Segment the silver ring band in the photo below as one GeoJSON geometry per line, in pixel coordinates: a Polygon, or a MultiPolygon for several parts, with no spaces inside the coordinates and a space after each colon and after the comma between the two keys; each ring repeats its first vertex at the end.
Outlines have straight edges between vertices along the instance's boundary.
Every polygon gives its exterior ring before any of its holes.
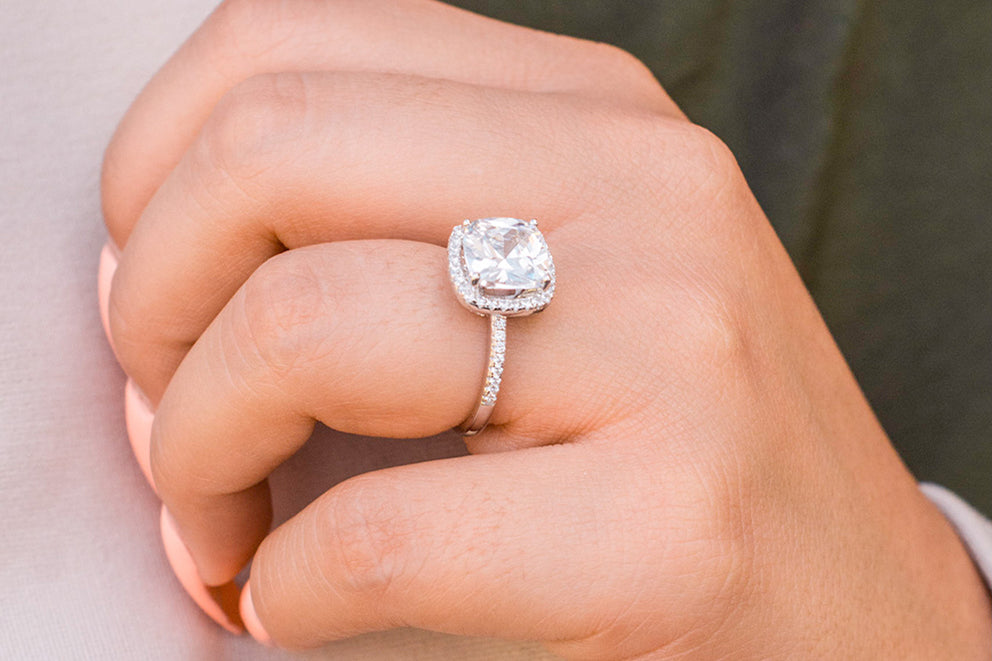
{"type": "Polygon", "coordinates": [[[506,317],[499,314],[492,314],[490,318],[489,343],[489,355],[485,381],[479,401],[474,410],[462,424],[456,429],[465,436],[473,436],[481,432],[487,425],[495,405],[500,386],[505,357],[506,325],[506,317]]]}
{"type": "Polygon", "coordinates": [[[472,221],[467,220],[452,229],[448,244],[449,275],[457,297],[463,306],[475,313],[490,317],[489,354],[485,379],[478,402],[471,413],[457,429],[465,436],[476,436],[486,427],[495,406],[501,382],[506,352],[506,323],[508,317],[527,316],[541,311],[549,304],[554,294],[556,283],[555,268],[546,242],[535,220],[527,221],[511,218],[488,218],[472,221]]]}

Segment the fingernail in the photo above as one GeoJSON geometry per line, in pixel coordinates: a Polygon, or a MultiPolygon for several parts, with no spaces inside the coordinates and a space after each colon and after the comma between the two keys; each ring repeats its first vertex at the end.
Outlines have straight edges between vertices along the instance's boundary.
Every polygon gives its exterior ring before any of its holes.
{"type": "Polygon", "coordinates": [[[112,280],[119,261],[119,254],[109,241],[101,251],[98,273],[98,299],[102,325],[109,343],[116,356],[116,351],[109,328],[109,298],[112,280]]]}
{"type": "Polygon", "coordinates": [[[154,420],[154,414],[150,404],[147,399],[132,379],[128,379],[125,388],[125,421],[128,435],[134,455],[144,475],[152,489],[156,489],[150,466],[150,445],[152,425],[154,420]]]}
{"type": "Polygon", "coordinates": [[[245,584],[240,596],[240,614],[246,629],[251,636],[258,642],[269,647],[273,646],[272,640],[262,625],[257,615],[251,595],[250,582],[245,584]]]}
{"type": "Polygon", "coordinates": [[[180,537],[175,522],[167,509],[163,506],[161,512],[160,523],[162,540],[166,555],[175,574],[185,590],[203,612],[228,631],[234,634],[241,634],[244,629],[238,610],[239,591],[237,585],[232,582],[218,587],[210,587],[205,585],[199,576],[193,559],[187,547],[180,537]]]}

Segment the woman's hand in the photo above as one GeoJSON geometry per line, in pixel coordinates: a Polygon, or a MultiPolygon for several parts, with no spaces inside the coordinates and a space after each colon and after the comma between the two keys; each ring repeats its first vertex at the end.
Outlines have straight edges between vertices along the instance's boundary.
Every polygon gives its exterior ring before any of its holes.
{"type": "Polygon", "coordinates": [[[614,48],[503,24],[430,2],[241,0],[224,3],[149,84],[125,117],[106,155],[103,186],[107,228],[121,252],[105,313],[121,365],[156,409],[150,435],[133,423],[132,438],[206,585],[225,586],[254,557],[245,611],[279,645],[298,647],[397,626],[542,641],[568,658],[982,658],[992,635],[987,594],[951,528],[920,494],[874,417],[726,146],[686,119],[640,62],[614,48]],[[375,471],[341,483],[272,534],[267,475],[306,441],[317,419],[340,431],[388,437],[423,437],[454,427],[471,411],[483,379],[487,321],[459,307],[447,278],[445,241],[460,220],[501,215],[538,219],[555,259],[560,284],[546,313],[509,322],[507,365],[491,428],[467,441],[471,456],[375,471]]]}

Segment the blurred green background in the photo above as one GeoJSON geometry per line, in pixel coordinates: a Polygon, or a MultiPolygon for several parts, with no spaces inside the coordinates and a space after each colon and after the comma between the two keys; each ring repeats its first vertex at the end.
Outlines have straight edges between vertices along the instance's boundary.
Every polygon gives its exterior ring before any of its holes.
{"type": "Polygon", "coordinates": [[[992,3],[988,0],[885,0],[877,1],[793,0],[729,1],[457,0],[451,3],[504,20],[619,45],[644,61],[690,118],[718,134],[733,150],[756,195],[792,257],[890,437],[917,477],[950,487],[988,514],[992,514],[992,3]]]}

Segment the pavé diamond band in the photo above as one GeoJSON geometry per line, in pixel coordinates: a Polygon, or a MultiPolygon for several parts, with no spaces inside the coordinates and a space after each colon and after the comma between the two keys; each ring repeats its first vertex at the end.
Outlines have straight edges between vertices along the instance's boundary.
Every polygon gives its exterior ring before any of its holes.
{"type": "Polygon", "coordinates": [[[490,317],[489,356],[482,392],[474,410],[457,429],[466,436],[476,435],[486,427],[495,405],[501,382],[506,348],[506,321],[508,317],[524,316],[540,312],[550,303],[555,291],[555,269],[548,246],[535,221],[527,221],[511,218],[488,218],[472,221],[465,221],[453,229],[448,241],[449,275],[459,301],[470,310],[478,314],[490,317]]]}

